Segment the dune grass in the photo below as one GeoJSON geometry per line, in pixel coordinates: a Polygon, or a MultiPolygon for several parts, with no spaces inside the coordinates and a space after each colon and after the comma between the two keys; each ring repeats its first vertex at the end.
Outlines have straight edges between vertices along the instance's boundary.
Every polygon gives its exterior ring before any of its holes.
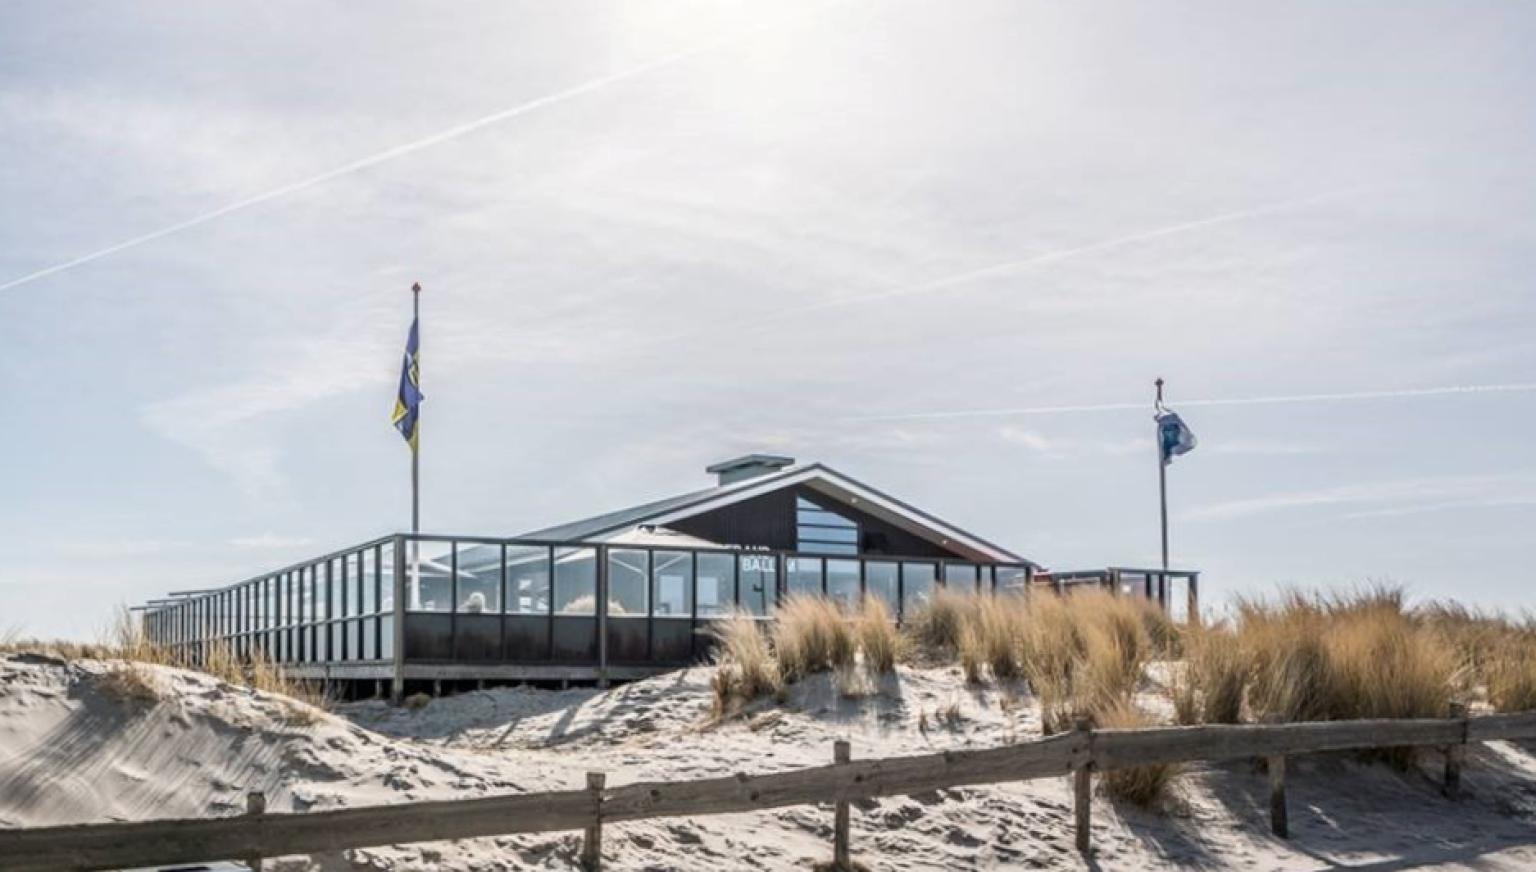
{"type": "Polygon", "coordinates": [[[814,673],[846,667],[853,664],[858,646],[852,623],[837,603],[824,597],[794,595],[787,598],[778,608],[772,628],[773,652],[785,680],[792,682],[814,673]]]}
{"type": "Polygon", "coordinates": [[[229,684],[292,698],[294,704],[285,720],[294,723],[307,723],[316,720],[334,704],[323,683],[302,681],[294,678],[259,651],[241,659],[226,644],[211,644],[201,662],[178,657],[170,648],[150,641],[140,618],[126,607],[119,605],[98,633],[98,642],[90,643],[22,639],[18,630],[0,638],[0,653],[32,653],[66,661],[99,659],[109,665],[96,682],[98,689],[124,701],[151,702],[163,696],[163,688],[152,667],[162,666],[203,672],[229,684]]]}
{"type": "Polygon", "coordinates": [[[1184,656],[1182,662],[1172,665],[1175,671],[1170,690],[1177,722],[1186,725],[1213,723],[1235,724],[1241,721],[1245,694],[1249,679],[1248,663],[1238,636],[1228,624],[1219,623],[1211,626],[1195,625],[1185,629],[1181,643],[1184,656]]]}
{"type": "Polygon", "coordinates": [[[854,619],[854,631],[865,669],[871,674],[882,675],[894,671],[902,645],[902,641],[891,612],[884,600],[877,597],[867,597],[861,602],[859,610],[854,619]]]}
{"type": "Polygon", "coordinates": [[[716,670],[712,679],[713,701],[712,716],[717,720],[735,715],[746,704],[758,698],[782,693],[784,682],[778,663],[774,659],[766,633],[749,613],[738,611],[715,623],[710,631],[716,642],[714,657],[716,670]]]}

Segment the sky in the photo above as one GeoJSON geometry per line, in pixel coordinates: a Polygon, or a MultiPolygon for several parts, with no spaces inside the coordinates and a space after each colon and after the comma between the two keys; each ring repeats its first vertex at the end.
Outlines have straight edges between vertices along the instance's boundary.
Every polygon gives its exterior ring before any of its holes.
{"type": "Polygon", "coordinates": [[[1512,612],[1535,605],[1536,390],[1536,5],[1447,3],[617,2],[372,3],[10,2],[0,5],[0,433],[0,633],[92,639],[118,604],[227,582],[409,526],[409,451],[389,423],[414,281],[422,282],[422,509],[424,530],[505,536],[708,485],[707,463],[755,450],[823,462],[1051,567],[1150,565],[1158,561],[1157,464],[1150,405],[1156,376],[1200,443],[1168,469],[1173,564],[1200,570],[1207,605],[1288,585],[1335,587],[1383,581],[1512,612]]]}

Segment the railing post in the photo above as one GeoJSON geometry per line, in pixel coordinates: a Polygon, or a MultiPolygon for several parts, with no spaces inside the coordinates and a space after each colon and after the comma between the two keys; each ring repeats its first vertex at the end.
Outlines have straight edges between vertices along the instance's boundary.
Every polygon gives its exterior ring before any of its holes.
{"type": "Polygon", "coordinates": [[[1270,821],[1273,835],[1280,838],[1288,838],[1289,834],[1285,779],[1286,779],[1286,758],[1283,754],[1267,757],[1267,763],[1270,791],[1270,821]]]}
{"type": "Polygon", "coordinates": [[[609,555],[607,546],[599,545],[595,548],[596,568],[596,612],[598,639],[598,688],[609,688],[608,665],[609,569],[609,555]]]}
{"type": "MultiPolygon", "coordinates": [[[[834,849],[833,868],[839,872],[850,872],[853,868],[850,857],[850,803],[845,799],[839,799],[835,806],[834,831],[834,849]]],[[[851,746],[847,740],[837,740],[834,745],[834,764],[848,764],[851,759],[851,746]]]]}
{"type": "Polygon", "coordinates": [[[593,796],[593,823],[586,828],[583,843],[580,861],[583,868],[589,872],[595,872],[601,868],[602,808],[602,795],[605,784],[605,774],[600,772],[589,772],[586,776],[587,789],[593,796]]]}
{"type": "MultiPolygon", "coordinates": [[[[258,817],[266,813],[266,799],[264,793],[260,791],[252,791],[247,794],[247,805],[246,812],[247,816],[258,817]]],[[[259,853],[247,857],[245,861],[253,872],[262,872],[263,866],[263,856],[259,853]]]]}
{"type": "Polygon", "coordinates": [[[1453,701],[1449,704],[1449,716],[1461,722],[1461,738],[1459,743],[1446,746],[1444,750],[1445,762],[1443,793],[1448,798],[1457,798],[1460,793],[1461,772],[1468,738],[1467,707],[1463,702],[1453,701]]]}
{"type": "MultiPolygon", "coordinates": [[[[393,705],[400,706],[404,700],[405,625],[407,614],[407,585],[406,581],[407,565],[406,540],[403,535],[395,535],[392,542],[393,560],[391,591],[393,606],[391,618],[392,647],[390,700],[393,705]]],[[[315,642],[319,641],[320,635],[327,632],[325,625],[321,624],[315,631],[315,642]]],[[[412,539],[412,547],[418,547],[412,539]]]]}
{"type": "Polygon", "coordinates": [[[1092,743],[1092,723],[1088,719],[1080,718],[1075,721],[1075,730],[1085,737],[1086,748],[1081,763],[1074,769],[1074,780],[1075,841],[1077,850],[1085,856],[1089,853],[1091,844],[1090,816],[1091,812],[1091,775],[1093,766],[1092,743]]]}
{"type": "Polygon", "coordinates": [[[1199,573],[1191,573],[1188,579],[1187,590],[1186,621],[1189,625],[1196,626],[1200,624],[1198,584],[1199,573]]]}

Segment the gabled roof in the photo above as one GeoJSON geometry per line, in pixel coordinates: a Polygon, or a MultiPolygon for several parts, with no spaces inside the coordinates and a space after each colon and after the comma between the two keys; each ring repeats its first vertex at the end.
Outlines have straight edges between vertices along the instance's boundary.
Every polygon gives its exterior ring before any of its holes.
{"type": "Polygon", "coordinates": [[[848,504],[928,540],[975,559],[1031,563],[1026,559],[819,463],[791,467],[730,484],[722,485],[523,534],[520,538],[560,541],[605,541],[639,525],[664,525],[788,487],[802,485],[848,504]]]}

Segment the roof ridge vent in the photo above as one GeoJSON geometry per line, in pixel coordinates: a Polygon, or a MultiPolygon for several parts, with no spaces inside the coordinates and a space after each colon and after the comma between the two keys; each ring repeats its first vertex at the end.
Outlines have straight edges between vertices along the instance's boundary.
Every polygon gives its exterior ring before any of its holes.
{"type": "Polygon", "coordinates": [[[787,456],[754,453],[733,458],[712,464],[706,468],[706,472],[717,476],[717,482],[720,487],[766,475],[795,464],[795,459],[787,456]]]}

